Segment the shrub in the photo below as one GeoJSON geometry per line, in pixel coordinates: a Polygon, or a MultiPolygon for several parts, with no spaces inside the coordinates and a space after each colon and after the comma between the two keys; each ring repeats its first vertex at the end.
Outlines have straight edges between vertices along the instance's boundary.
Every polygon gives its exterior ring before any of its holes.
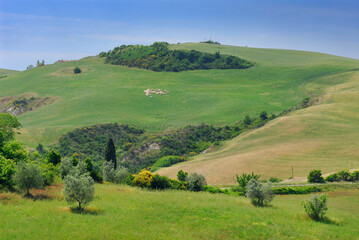
{"type": "Polygon", "coordinates": [[[115,174],[114,167],[113,163],[109,161],[105,161],[103,164],[102,171],[103,180],[106,182],[114,182],[115,174]]]}
{"type": "Polygon", "coordinates": [[[316,221],[322,220],[324,217],[327,210],[328,210],[327,205],[327,195],[323,194],[319,195],[315,195],[313,194],[310,199],[303,202],[302,204],[306,212],[310,218],[316,221]]]}
{"type": "Polygon", "coordinates": [[[103,170],[102,172],[103,176],[103,180],[107,182],[120,183],[125,183],[127,178],[128,178],[129,173],[127,169],[123,167],[119,167],[116,171],[114,168],[114,166],[112,162],[107,162],[106,160],[103,165],[103,170]]]}
{"type": "Polygon", "coordinates": [[[73,159],[69,158],[63,158],[60,165],[59,171],[62,179],[63,179],[70,173],[74,166],[73,165],[73,159]]]}
{"type": "Polygon", "coordinates": [[[262,111],[260,114],[260,119],[262,120],[266,120],[268,118],[267,113],[266,111],[262,111]]]}
{"type": "Polygon", "coordinates": [[[80,68],[79,67],[75,67],[74,70],[74,74],[78,74],[82,72],[80,68]]]}
{"type": "Polygon", "coordinates": [[[351,181],[358,181],[359,179],[359,171],[355,171],[351,173],[350,177],[351,181]]]}
{"type": "Polygon", "coordinates": [[[191,191],[202,191],[205,184],[206,186],[207,184],[205,178],[203,175],[195,173],[191,173],[187,178],[188,185],[188,189],[191,191]]]}
{"type": "Polygon", "coordinates": [[[152,167],[152,171],[155,171],[162,167],[167,167],[183,161],[184,161],[184,159],[183,157],[175,156],[166,156],[161,158],[154,163],[152,167]]]}
{"type": "Polygon", "coordinates": [[[85,205],[89,203],[93,200],[94,194],[95,193],[94,180],[87,174],[80,174],[80,171],[78,169],[74,169],[71,173],[64,178],[64,186],[63,193],[66,200],[69,204],[75,203],[76,202],[79,204],[78,207],[81,211],[83,205],[85,205]]]}
{"type": "Polygon", "coordinates": [[[52,150],[53,151],[51,151],[47,154],[46,159],[48,163],[52,163],[55,166],[61,162],[61,158],[60,154],[59,154],[52,150]]]}
{"type": "Polygon", "coordinates": [[[186,181],[186,179],[188,175],[188,173],[183,171],[184,170],[179,170],[177,174],[177,177],[179,181],[184,181],[182,182],[186,181]]]}
{"type": "Polygon", "coordinates": [[[302,186],[298,187],[285,187],[273,188],[273,192],[276,194],[306,194],[316,192],[320,192],[323,190],[315,186],[302,186]]]}
{"type": "Polygon", "coordinates": [[[55,177],[57,174],[57,169],[51,164],[40,162],[38,164],[41,170],[42,175],[43,183],[45,186],[49,186],[53,184],[55,179],[55,177]]]}
{"type": "Polygon", "coordinates": [[[281,179],[274,177],[272,177],[268,180],[273,183],[277,183],[283,181],[281,179]]]}
{"type": "Polygon", "coordinates": [[[39,166],[32,163],[30,163],[20,162],[16,167],[14,178],[14,182],[17,187],[20,191],[26,191],[26,192],[25,196],[29,197],[31,196],[30,192],[29,192],[31,188],[41,188],[43,184],[43,181],[40,167],[39,166]]]}
{"type": "Polygon", "coordinates": [[[330,182],[335,182],[340,180],[339,175],[336,173],[332,173],[334,174],[331,174],[325,178],[325,181],[330,182]]]}
{"type": "Polygon", "coordinates": [[[250,174],[243,173],[240,177],[238,175],[236,176],[237,180],[238,183],[240,188],[245,189],[245,188],[247,184],[251,179],[256,179],[257,181],[260,177],[260,175],[254,174],[253,172],[250,174]]]}
{"type": "Polygon", "coordinates": [[[2,156],[0,154],[0,185],[7,188],[12,189],[14,183],[13,182],[13,175],[15,172],[15,164],[12,160],[6,159],[2,156]]]}
{"type": "Polygon", "coordinates": [[[187,190],[188,188],[188,183],[186,182],[178,181],[174,179],[170,179],[171,184],[172,188],[172,189],[179,190],[187,190]]]}
{"type": "Polygon", "coordinates": [[[271,183],[267,183],[263,186],[259,181],[255,179],[251,179],[248,183],[246,187],[246,197],[250,198],[253,205],[263,206],[268,204],[273,200],[274,196],[274,195],[273,191],[271,187],[271,183]]]}
{"type": "Polygon", "coordinates": [[[152,176],[154,177],[153,178],[151,182],[151,188],[154,189],[162,190],[165,189],[170,189],[172,187],[171,182],[169,178],[165,176],[161,176],[157,174],[156,174],[152,176]]]}
{"type": "Polygon", "coordinates": [[[145,169],[144,169],[137,175],[135,175],[135,178],[133,180],[133,184],[136,186],[141,187],[145,187],[149,188],[151,185],[152,179],[153,181],[153,176],[151,172],[145,169]]]}
{"type": "Polygon", "coordinates": [[[16,163],[20,162],[21,161],[26,161],[28,158],[28,153],[24,147],[21,143],[15,140],[13,141],[12,141],[5,143],[2,149],[2,153],[5,158],[10,159],[16,163]]]}
{"type": "Polygon", "coordinates": [[[123,167],[119,167],[119,168],[115,170],[114,177],[114,182],[118,184],[119,183],[125,183],[126,180],[129,174],[128,169],[123,167]]]}
{"type": "Polygon", "coordinates": [[[350,179],[350,175],[349,171],[345,170],[341,171],[340,171],[336,174],[338,174],[340,180],[345,181],[349,181],[350,179]]]}
{"type": "Polygon", "coordinates": [[[314,169],[310,171],[308,177],[307,175],[308,182],[313,183],[323,183],[324,181],[324,179],[323,179],[321,170],[318,169],[314,169]]]}

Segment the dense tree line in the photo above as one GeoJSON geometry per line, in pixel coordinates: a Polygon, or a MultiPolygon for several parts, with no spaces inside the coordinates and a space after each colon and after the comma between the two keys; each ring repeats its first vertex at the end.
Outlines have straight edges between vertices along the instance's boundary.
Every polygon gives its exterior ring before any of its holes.
{"type": "Polygon", "coordinates": [[[269,120],[276,117],[272,113],[269,117],[265,111],[257,117],[246,116],[243,120],[238,121],[230,125],[218,126],[203,124],[195,126],[188,126],[169,131],[154,133],[145,132],[144,130],[126,125],[112,124],[96,125],[84,128],[76,129],[62,136],[59,141],[59,145],[55,149],[63,156],[69,157],[76,156],[79,160],[89,157],[93,162],[95,170],[100,168],[105,155],[107,161],[112,161],[113,166],[119,165],[126,168],[133,173],[137,172],[144,168],[154,167],[153,170],[183,161],[188,157],[198,154],[212,147],[219,145],[221,141],[231,139],[237,136],[246,130],[259,127],[265,124],[269,120]],[[109,140],[111,137],[113,144],[109,140]],[[116,158],[118,162],[114,161],[116,158]]]}
{"type": "Polygon", "coordinates": [[[225,55],[221,55],[219,51],[214,54],[206,53],[193,50],[189,51],[179,50],[169,50],[168,43],[162,42],[155,42],[154,44],[149,46],[137,45],[123,45],[107,52],[101,52],[99,57],[104,57],[106,58],[105,62],[116,65],[122,65],[131,67],[135,67],[147,69],[155,71],[169,71],[176,72],[189,70],[206,69],[244,69],[253,66],[253,63],[243,59],[233,56],[225,55]]]}

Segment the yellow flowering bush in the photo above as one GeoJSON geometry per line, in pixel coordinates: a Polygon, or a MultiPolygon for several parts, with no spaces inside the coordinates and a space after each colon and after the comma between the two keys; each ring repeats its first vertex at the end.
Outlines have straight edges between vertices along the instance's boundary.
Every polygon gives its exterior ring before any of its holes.
{"type": "Polygon", "coordinates": [[[142,187],[147,187],[147,188],[151,186],[151,183],[153,179],[153,176],[151,172],[146,169],[143,169],[137,176],[136,174],[134,180],[133,178],[133,183],[135,186],[142,187]]]}

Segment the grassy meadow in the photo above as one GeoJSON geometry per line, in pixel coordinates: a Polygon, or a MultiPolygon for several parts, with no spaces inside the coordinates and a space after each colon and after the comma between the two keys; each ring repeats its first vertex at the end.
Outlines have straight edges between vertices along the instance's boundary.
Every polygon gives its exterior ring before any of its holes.
{"type": "Polygon", "coordinates": [[[359,131],[359,71],[353,71],[321,77],[310,83],[306,84],[307,91],[319,92],[319,103],[308,108],[293,112],[286,116],[278,118],[261,128],[247,132],[232,140],[227,142],[218,150],[194,158],[193,160],[166,168],[161,169],[159,173],[173,177],[180,168],[186,171],[203,173],[210,184],[234,184],[236,174],[253,171],[265,178],[276,177],[287,179],[292,176],[291,168],[294,167],[294,177],[298,180],[304,180],[310,170],[314,168],[321,169],[323,173],[329,173],[347,169],[359,169],[359,151],[358,147],[359,131]]]}
{"type": "Polygon", "coordinates": [[[88,57],[79,61],[58,63],[31,69],[0,80],[0,97],[28,93],[36,93],[39,97],[50,96],[60,99],[55,103],[19,116],[20,121],[24,127],[19,138],[29,146],[35,146],[39,143],[46,145],[52,144],[64,133],[74,128],[100,123],[116,122],[135,125],[154,132],[184,126],[190,124],[211,123],[215,124],[230,123],[242,118],[247,114],[252,115],[257,115],[264,110],[277,113],[296,105],[305,97],[313,93],[305,86],[314,82],[321,77],[355,68],[358,64],[357,60],[317,53],[285,50],[259,49],[208,44],[199,44],[190,43],[171,45],[171,49],[194,49],[207,52],[219,51],[223,54],[229,54],[244,58],[256,63],[254,67],[242,70],[203,70],[180,72],[155,72],[133,68],[103,64],[103,60],[96,57],[88,57]],[[169,96],[161,96],[155,95],[151,98],[146,96],[143,91],[149,88],[154,89],[158,88],[168,90],[169,96]],[[75,75],[72,70],[76,65],[82,69],[82,73],[75,75]]]}
{"type": "Polygon", "coordinates": [[[0,229],[0,239],[355,239],[359,234],[358,224],[359,220],[359,196],[358,185],[354,185],[347,189],[340,189],[328,193],[328,216],[330,220],[326,223],[310,221],[300,204],[303,200],[308,199],[309,195],[290,195],[276,196],[271,207],[253,207],[248,199],[242,197],[178,191],[149,191],[123,186],[102,184],[96,186],[96,192],[94,202],[86,208],[86,212],[81,214],[72,212],[61,197],[61,186],[51,187],[47,191],[41,190],[33,191],[34,195],[48,196],[46,200],[36,200],[24,199],[14,193],[0,193],[0,229]]]}

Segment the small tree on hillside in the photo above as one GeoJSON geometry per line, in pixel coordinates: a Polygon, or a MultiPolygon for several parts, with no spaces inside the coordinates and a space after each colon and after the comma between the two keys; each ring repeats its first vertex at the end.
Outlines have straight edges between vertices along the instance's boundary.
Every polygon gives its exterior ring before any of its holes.
{"type": "Polygon", "coordinates": [[[189,173],[182,171],[184,170],[179,170],[177,174],[177,177],[179,181],[184,181],[182,182],[186,181],[188,174],[189,173]]]}
{"type": "Polygon", "coordinates": [[[26,192],[25,196],[29,197],[31,196],[30,191],[31,188],[41,188],[43,184],[43,181],[40,167],[38,165],[30,163],[21,162],[17,164],[14,177],[14,182],[17,187],[20,191],[24,191],[26,192]]]}
{"type": "Polygon", "coordinates": [[[108,141],[108,142],[105,149],[105,160],[108,161],[112,161],[112,162],[114,165],[114,169],[118,168],[117,167],[116,153],[116,149],[113,141],[111,137],[108,141]]]}
{"type": "Polygon", "coordinates": [[[78,74],[81,73],[81,69],[79,67],[75,67],[74,70],[74,74],[78,74]]]}
{"type": "Polygon", "coordinates": [[[260,114],[260,118],[261,120],[265,120],[269,117],[267,117],[267,112],[266,111],[262,111],[260,114]]]}
{"type": "Polygon", "coordinates": [[[323,183],[324,181],[324,177],[323,179],[321,170],[317,169],[314,169],[310,171],[307,177],[308,181],[308,182],[313,183],[323,183]]]}
{"type": "Polygon", "coordinates": [[[87,174],[80,174],[80,170],[74,169],[71,173],[64,178],[64,186],[63,193],[66,200],[69,204],[78,203],[78,209],[82,210],[82,206],[87,204],[91,202],[93,200],[95,191],[94,182],[94,180],[87,174]]]}
{"type": "Polygon", "coordinates": [[[47,154],[46,159],[48,163],[52,163],[55,166],[60,163],[61,163],[61,158],[60,154],[59,154],[52,150],[53,151],[51,151],[47,154]]]}
{"type": "Polygon", "coordinates": [[[0,132],[2,132],[5,141],[9,141],[14,139],[15,133],[14,129],[19,129],[22,127],[20,123],[15,116],[13,116],[9,113],[0,113],[0,132]]]}
{"type": "Polygon", "coordinates": [[[240,188],[243,188],[241,189],[245,190],[245,188],[248,183],[251,179],[256,179],[257,181],[260,177],[260,175],[256,174],[255,174],[252,172],[253,173],[249,174],[244,173],[240,176],[237,175],[236,178],[240,188]]]}
{"type": "Polygon", "coordinates": [[[195,173],[191,173],[187,178],[188,185],[188,189],[191,191],[202,191],[205,184],[206,186],[207,184],[205,177],[203,175],[195,173]]]}
{"type": "Polygon", "coordinates": [[[60,173],[63,180],[71,171],[72,171],[74,167],[73,164],[73,160],[70,158],[65,157],[65,158],[62,159],[61,162],[59,170],[60,173]]]}
{"type": "Polygon", "coordinates": [[[271,183],[266,183],[268,184],[263,185],[258,181],[255,179],[251,179],[248,183],[246,187],[246,197],[250,198],[252,202],[253,205],[263,206],[268,204],[273,200],[274,196],[274,195],[273,191],[271,187],[271,183]]]}

